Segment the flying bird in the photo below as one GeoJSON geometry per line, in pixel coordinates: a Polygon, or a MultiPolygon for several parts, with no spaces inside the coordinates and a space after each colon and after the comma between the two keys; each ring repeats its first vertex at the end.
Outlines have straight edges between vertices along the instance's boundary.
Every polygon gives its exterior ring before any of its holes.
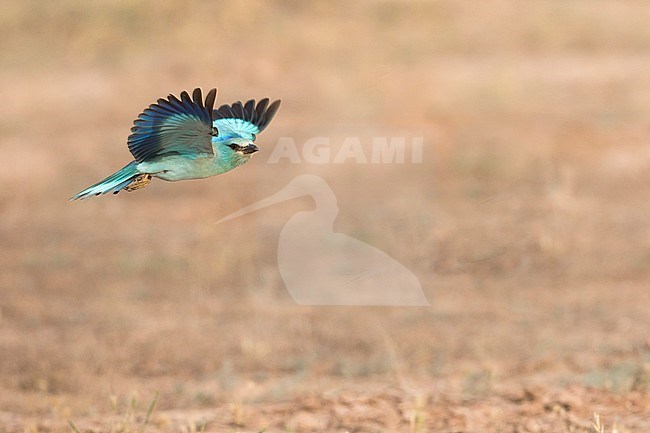
{"type": "Polygon", "coordinates": [[[227,172],[246,163],[259,149],[254,143],[258,134],[268,126],[279,108],[280,100],[269,103],[268,97],[259,101],[249,100],[244,103],[240,101],[214,109],[217,90],[213,89],[208,92],[204,101],[201,89],[196,88],[191,96],[184,90],[178,98],[171,94],[165,99],[161,98],[144,110],[134,122],[127,144],[134,160],[113,174],[73,196],[70,200],[75,200],[125,190],[129,192],[146,187],[154,177],[168,181],[174,181],[205,178],[227,172]]]}

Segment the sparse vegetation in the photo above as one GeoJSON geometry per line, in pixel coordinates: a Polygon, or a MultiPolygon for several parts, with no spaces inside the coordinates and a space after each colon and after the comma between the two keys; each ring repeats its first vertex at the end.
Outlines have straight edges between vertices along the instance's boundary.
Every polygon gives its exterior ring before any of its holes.
{"type": "MultiPolygon", "coordinates": [[[[138,404],[136,394],[132,395],[127,405],[121,405],[116,396],[111,396],[111,404],[117,418],[109,421],[110,427],[103,426],[98,430],[113,433],[144,433],[151,420],[151,417],[155,408],[159,397],[158,392],[151,401],[145,414],[143,419],[139,421],[137,416],[138,412],[138,404]]],[[[68,420],[68,424],[73,433],[82,433],[77,426],[72,420],[68,420]]],[[[195,429],[189,432],[194,433],[195,429]]]]}

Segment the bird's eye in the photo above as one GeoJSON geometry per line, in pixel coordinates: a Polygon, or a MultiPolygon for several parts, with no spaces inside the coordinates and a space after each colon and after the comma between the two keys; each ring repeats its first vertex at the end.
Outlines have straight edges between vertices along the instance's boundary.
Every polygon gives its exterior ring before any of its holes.
{"type": "Polygon", "coordinates": [[[227,146],[236,151],[240,149],[240,146],[234,143],[232,144],[230,144],[227,146]]]}

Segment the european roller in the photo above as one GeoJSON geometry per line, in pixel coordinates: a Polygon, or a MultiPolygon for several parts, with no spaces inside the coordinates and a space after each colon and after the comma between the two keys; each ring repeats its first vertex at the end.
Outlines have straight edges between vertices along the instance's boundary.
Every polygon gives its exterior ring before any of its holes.
{"type": "Polygon", "coordinates": [[[266,97],[258,102],[250,100],[245,103],[237,102],[214,109],[217,90],[212,88],[203,100],[201,89],[196,88],[191,96],[184,90],[180,95],[180,99],[170,94],[167,99],[160,98],[143,111],[134,122],[127,144],[134,160],[118,171],[75,195],[71,200],[83,199],[90,196],[111,193],[117,194],[120,190],[133,191],[147,186],[154,177],[167,181],[174,181],[205,178],[227,172],[246,163],[259,149],[254,143],[257,135],[267,127],[279,108],[280,99],[270,104],[266,97]]]}

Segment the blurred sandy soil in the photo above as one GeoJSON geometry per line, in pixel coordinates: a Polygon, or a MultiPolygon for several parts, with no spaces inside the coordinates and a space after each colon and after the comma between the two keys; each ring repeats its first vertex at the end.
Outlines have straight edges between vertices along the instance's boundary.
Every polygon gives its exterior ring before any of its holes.
{"type": "Polygon", "coordinates": [[[288,1],[186,2],[5,1],[0,11],[0,246],[0,431],[68,432],[70,419],[83,431],[137,430],[156,392],[161,393],[147,431],[328,431],[481,432],[589,431],[593,411],[600,412],[609,432],[615,422],[619,432],[650,432],[650,277],[650,31],[650,4],[641,1],[495,2],[311,2],[288,1]],[[433,306],[426,308],[298,307],[287,294],[276,266],[278,231],[294,212],[314,206],[308,199],[297,200],[218,226],[216,220],[279,189],[300,173],[316,173],[328,181],[338,198],[336,229],[387,251],[418,275],[433,306]],[[131,160],[125,144],[133,118],[155,98],[195,87],[219,87],[221,104],[251,97],[283,98],[283,106],[271,126],[258,140],[263,151],[244,168],[203,182],[153,183],[143,191],[70,203],[68,197],[131,160]],[[280,137],[293,137],[298,145],[313,136],[343,137],[357,134],[362,137],[402,135],[425,137],[423,164],[267,164],[268,152],[280,137]]]}

